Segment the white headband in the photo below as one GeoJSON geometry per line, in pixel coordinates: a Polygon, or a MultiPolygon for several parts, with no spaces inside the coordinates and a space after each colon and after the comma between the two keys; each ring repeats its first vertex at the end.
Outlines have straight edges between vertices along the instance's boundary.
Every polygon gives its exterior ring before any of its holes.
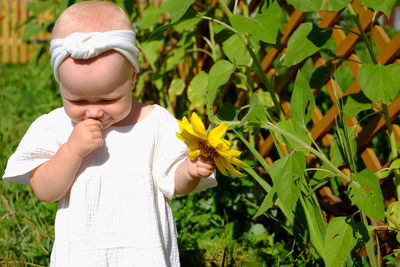
{"type": "Polygon", "coordinates": [[[89,33],[77,32],[73,33],[63,39],[54,39],[50,41],[51,63],[53,67],[55,79],[59,82],[58,70],[61,63],[69,56],[75,59],[90,59],[110,50],[114,50],[120,53],[127,58],[128,61],[135,67],[136,71],[139,71],[139,66],[137,58],[139,53],[138,49],[135,45],[135,32],[128,30],[113,30],[115,31],[99,32],[87,32],[89,33]]]}

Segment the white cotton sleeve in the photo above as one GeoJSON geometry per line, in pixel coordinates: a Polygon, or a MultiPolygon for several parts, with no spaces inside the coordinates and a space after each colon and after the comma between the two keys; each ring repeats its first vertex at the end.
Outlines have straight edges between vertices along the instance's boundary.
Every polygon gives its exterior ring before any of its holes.
{"type": "MultiPolygon", "coordinates": [[[[189,152],[187,147],[181,140],[177,138],[176,133],[179,132],[178,122],[168,111],[160,107],[156,107],[163,109],[162,115],[160,117],[160,124],[157,143],[156,143],[154,167],[156,184],[159,190],[163,193],[166,198],[171,199],[173,198],[175,189],[175,173],[178,166],[185,160],[186,160],[189,152]]],[[[210,177],[202,179],[193,192],[198,192],[216,186],[217,183],[214,172],[210,177]]]]}
{"type": "Polygon", "coordinates": [[[32,123],[22,139],[16,150],[9,159],[3,177],[4,180],[23,184],[30,185],[30,177],[33,170],[51,158],[55,154],[59,147],[52,133],[50,125],[47,123],[48,119],[48,115],[42,115],[32,123]]]}

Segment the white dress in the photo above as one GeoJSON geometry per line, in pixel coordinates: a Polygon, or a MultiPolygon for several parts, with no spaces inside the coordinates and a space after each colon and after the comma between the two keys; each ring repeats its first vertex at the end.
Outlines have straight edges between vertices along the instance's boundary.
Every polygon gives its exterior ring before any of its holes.
{"type": "MultiPolygon", "coordinates": [[[[178,130],[177,121],[167,110],[155,104],[154,109],[143,119],[135,124],[127,126],[113,126],[104,131],[105,145],[90,153],[83,161],[71,190],[59,201],[55,224],[55,240],[52,252],[50,266],[62,267],[143,266],[179,266],[179,256],[176,237],[177,235],[169,201],[174,195],[174,174],[177,167],[187,156],[187,147],[174,135],[178,130]]],[[[3,179],[20,183],[28,184],[31,171],[52,157],[61,145],[66,142],[73,128],[73,124],[62,107],[38,118],[31,126],[21,141],[16,151],[9,159],[3,179]]],[[[194,191],[199,191],[216,185],[215,176],[203,179],[194,191]]]]}

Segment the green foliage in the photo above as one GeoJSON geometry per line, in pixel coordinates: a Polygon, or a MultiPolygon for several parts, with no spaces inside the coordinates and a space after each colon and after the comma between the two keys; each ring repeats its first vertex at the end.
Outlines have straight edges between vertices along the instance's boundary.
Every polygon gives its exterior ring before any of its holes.
{"type": "MultiPolygon", "coordinates": [[[[359,26],[360,20],[348,0],[329,1],[321,0],[286,0],[287,5],[280,1],[263,1],[251,8],[243,1],[217,1],[216,6],[198,1],[168,0],[158,8],[122,0],[116,2],[130,14],[137,34],[141,65],[135,96],[139,101],[163,104],[179,118],[194,110],[209,119],[211,127],[223,121],[228,123],[232,132],[228,136],[233,145],[243,151],[242,159],[252,167],[243,170],[250,176],[239,179],[218,175],[219,184],[218,188],[174,199],[172,205],[179,233],[182,266],[341,266],[379,266],[372,241],[376,238],[366,217],[389,222],[389,235],[398,231],[398,200],[386,208],[380,184],[394,178],[392,182],[399,187],[398,148],[392,139],[383,133],[371,144],[381,151],[391,150],[391,165],[375,174],[364,166],[357,150],[357,127],[348,127],[346,115],[363,123],[373,116],[381,116],[399,93],[399,88],[396,78],[400,75],[398,64],[384,65],[376,64],[375,50],[364,30],[359,28],[361,41],[354,50],[362,60],[358,80],[362,92],[330,100],[325,82],[331,76],[342,87],[349,86],[354,81],[344,59],[335,55],[336,44],[330,40],[333,28],[318,28],[316,11],[337,11],[346,8],[338,24],[348,30],[359,26]],[[285,11],[293,9],[307,12],[302,22],[290,37],[284,55],[271,63],[276,76],[267,76],[263,68],[261,58],[271,47],[280,51],[282,47],[280,31],[288,21],[285,11]],[[335,125],[329,133],[335,137],[330,149],[324,148],[319,140],[312,141],[313,113],[316,106],[325,113],[334,104],[338,111],[335,125]],[[351,202],[355,205],[337,213],[335,203],[327,207],[315,191],[322,186],[329,186],[342,205],[351,202]],[[268,156],[273,162],[269,163],[259,151],[258,136],[272,136],[266,142],[273,142],[274,146],[268,156]],[[290,99],[290,118],[286,118],[282,111],[280,99],[290,99]],[[322,55],[327,62],[315,70],[314,61],[316,55],[322,55]],[[294,81],[286,81],[286,72],[292,72],[301,66],[294,81]],[[377,113],[371,101],[381,105],[383,112],[377,113]],[[362,247],[366,248],[368,259],[358,254],[362,247]],[[279,95],[275,92],[284,83],[288,84],[279,95]]],[[[27,187],[1,183],[0,234],[8,238],[0,242],[0,258],[46,265],[53,237],[51,223],[55,208],[53,204],[39,204],[27,187]]],[[[28,126],[35,117],[60,105],[56,86],[51,79],[51,68],[34,60],[30,65],[9,70],[9,66],[1,68],[2,102],[0,108],[1,122],[2,168],[28,126]]],[[[362,4],[376,11],[381,11],[388,15],[396,1],[362,0],[362,4]]],[[[26,39],[31,34],[48,29],[52,21],[43,24],[27,23],[26,39]]],[[[59,10],[54,2],[47,4],[32,4],[34,17],[48,9],[59,10]]],[[[387,265],[396,264],[400,253],[394,249],[384,259],[387,265]]],[[[48,61],[41,53],[37,60],[48,61]]],[[[75,1],[60,1],[65,6],[75,1]]]]}
{"type": "Polygon", "coordinates": [[[245,17],[239,14],[236,14],[230,17],[230,22],[235,30],[244,33],[248,33],[265,42],[275,44],[276,42],[278,32],[281,19],[282,12],[280,7],[276,0],[269,5],[265,4],[255,18],[245,17]]]}
{"type": "Polygon", "coordinates": [[[335,266],[340,266],[345,260],[356,245],[359,239],[363,239],[363,235],[356,231],[360,231],[357,229],[362,229],[364,233],[364,237],[366,229],[362,225],[358,225],[352,218],[348,217],[336,217],[330,221],[326,229],[325,238],[325,251],[330,253],[326,253],[326,267],[335,266]]]}
{"type": "Polygon", "coordinates": [[[289,67],[298,63],[302,61],[306,58],[312,55],[321,49],[331,36],[332,30],[330,29],[322,29],[315,25],[309,22],[301,24],[296,30],[291,37],[288,43],[287,50],[285,54],[283,64],[289,67]]]}
{"type": "MultiPolygon", "coordinates": [[[[0,181],[0,237],[0,266],[25,266],[25,263],[33,263],[43,266],[48,266],[50,253],[54,237],[53,226],[56,204],[52,203],[43,204],[38,201],[29,187],[12,183],[0,181]]],[[[52,70],[49,64],[37,64],[33,62],[26,66],[0,65],[0,82],[1,94],[0,113],[1,117],[0,138],[1,149],[0,166],[1,174],[5,168],[7,159],[15,149],[26,130],[35,118],[62,105],[54,83],[51,79],[52,70]]]]}
{"type": "Polygon", "coordinates": [[[368,98],[372,101],[381,101],[385,104],[390,104],[391,102],[400,91],[400,86],[397,81],[396,77],[399,77],[400,73],[400,65],[392,64],[383,66],[379,64],[370,64],[364,63],[360,69],[359,80],[360,85],[363,91],[368,98]]]}
{"type": "Polygon", "coordinates": [[[388,0],[384,1],[376,0],[362,0],[361,3],[366,6],[376,11],[382,11],[388,17],[390,17],[390,15],[396,3],[396,0],[388,0]]]}

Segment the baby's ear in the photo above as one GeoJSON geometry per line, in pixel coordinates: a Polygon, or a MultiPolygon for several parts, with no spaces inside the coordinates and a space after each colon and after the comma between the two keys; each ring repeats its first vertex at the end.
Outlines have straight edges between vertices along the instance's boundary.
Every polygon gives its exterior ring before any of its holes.
{"type": "Polygon", "coordinates": [[[136,83],[137,73],[135,69],[134,69],[131,75],[131,79],[130,77],[132,83],[132,87],[134,87],[136,83]]]}

